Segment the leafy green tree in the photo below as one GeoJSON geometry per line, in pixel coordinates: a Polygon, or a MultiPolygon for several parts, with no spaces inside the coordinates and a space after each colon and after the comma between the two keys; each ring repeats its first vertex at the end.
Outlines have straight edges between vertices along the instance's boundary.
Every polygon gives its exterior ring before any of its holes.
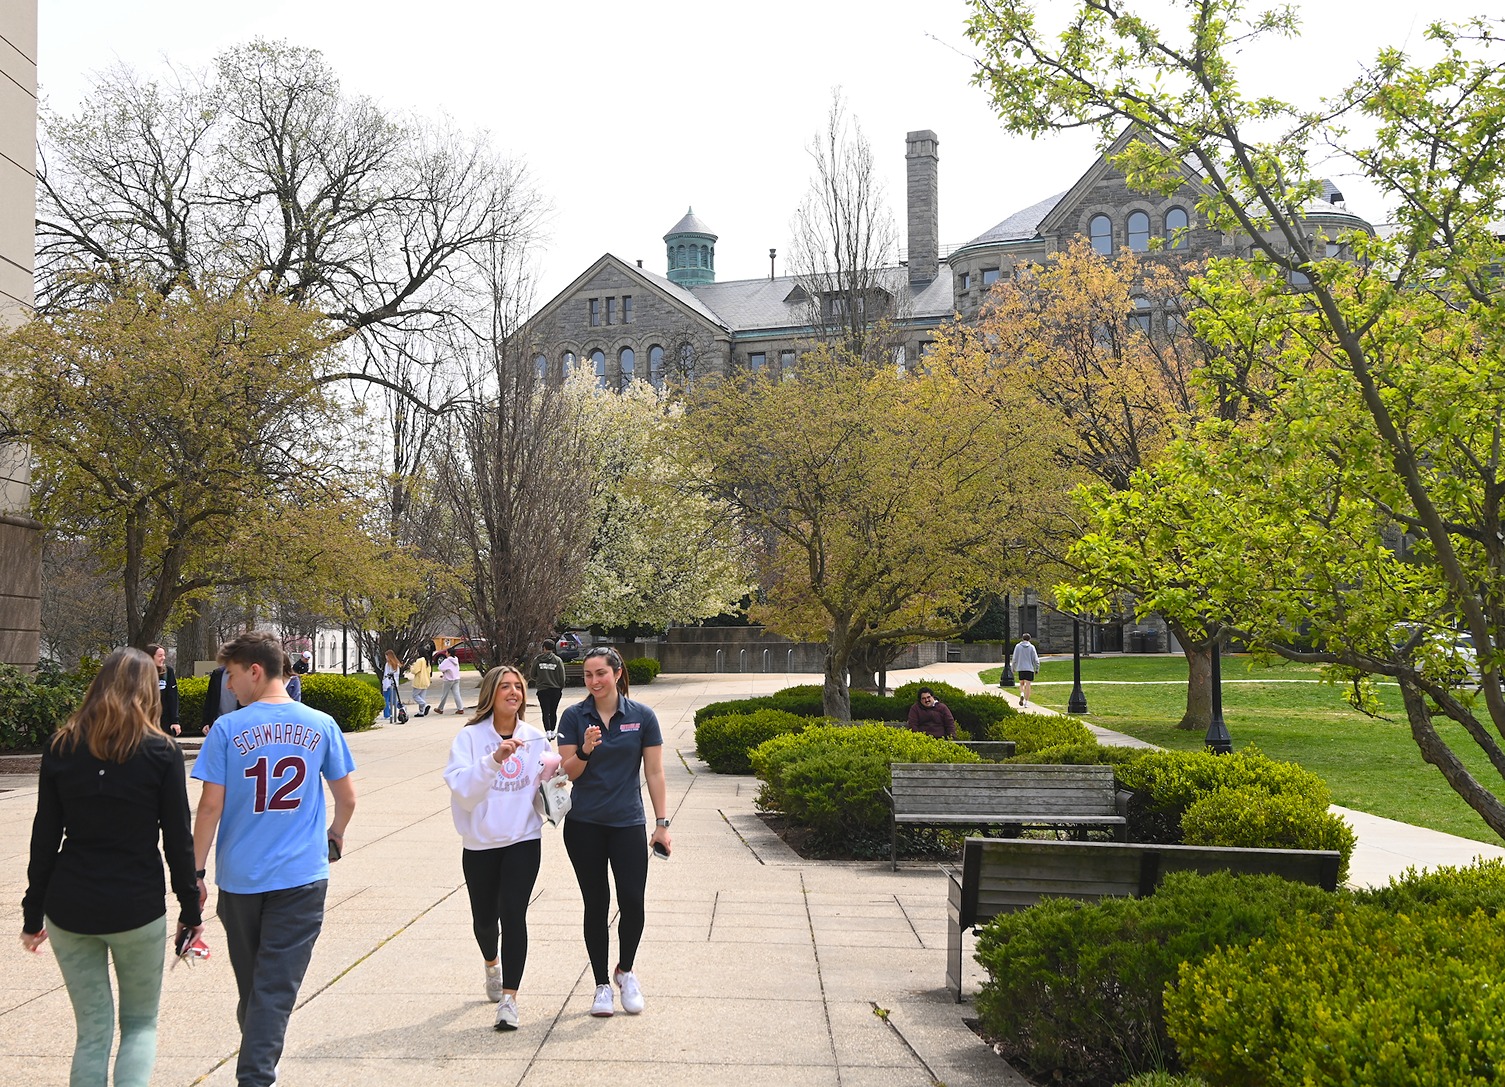
{"type": "Polygon", "coordinates": [[[4,437],[29,443],[34,458],[37,512],[65,538],[80,540],[118,577],[129,643],[140,646],[157,639],[192,602],[226,586],[252,592],[280,582],[311,607],[332,611],[342,596],[384,597],[387,579],[406,575],[407,556],[384,548],[365,533],[364,506],[349,495],[337,455],[343,414],[313,380],[327,341],[317,316],[282,299],[178,290],[169,297],[143,287],[21,326],[0,340],[0,386],[7,411],[0,424],[4,437]]]}
{"type": "Polygon", "coordinates": [[[845,720],[851,716],[847,674],[854,653],[867,646],[951,636],[959,631],[957,619],[977,592],[1020,563],[1023,551],[1011,546],[1010,515],[1050,471],[1031,448],[1028,424],[1019,413],[996,413],[939,364],[931,376],[902,376],[887,366],[875,369],[838,351],[820,349],[805,356],[793,377],[725,381],[701,389],[684,417],[686,470],[710,496],[736,513],[760,545],[762,597],[751,614],[785,636],[825,642],[824,712],[845,720]]]}
{"type": "Polygon", "coordinates": [[[1211,430],[1135,481],[1136,495],[1098,496],[1104,570],[1148,530],[1122,515],[1147,495],[1178,500],[1180,518],[1164,518],[1150,551],[1162,557],[1221,554],[1217,569],[1198,558],[1174,592],[1198,596],[1202,613],[1237,626],[1256,643],[1292,659],[1325,662],[1347,675],[1394,678],[1421,753],[1493,829],[1505,836],[1505,805],[1467,768],[1433,723],[1437,712],[1460,723],[1495,773],[1505,777],[1505,699],[1499,676],[1505,657],[1505,481],[1500,474],[1505,438],[1505,296],[1498,285],[1505,249],[1497,224],[1505,217],[1505,84],[1497,26],[1485,20],[1429,27],[1420,57],[1387,48],[1337,98],[1308,109],[1242,92],[1234,57],[1259,39],[1295,33],[1291,10],[1251,11],[1239,0],[1184,0],[1182,29],[1164,31],[1113,0],[1074,3],[1059,37],[1051,35],[1023,2],[975,0],[969,33],[984,52],[979,78],[1011,130],[1036,133],[1079,125],[1113,128],[1132,121],[1156,140],[1133,142],[1116,163],[1139,188],[1164,189],[1192,162],[1213,191],[1198,207],[1217,228],[1249,238],[1255,261],[1213,261],[1195,291],[1223,312],[1227,328],[1200,326],[1213,337],[1240,329],[1265,343],[1272,414],[1250,425],[1211,430]],[[1308,229],[1305,210],[1320,189],[1310,165],[1323,156],[1340,156],[1371,180],[1395,209],[1395,230],[1382,240],[1357,232],[1327,239],[1308,229]],[[1472,637],[1484,681],[1477,700],[1452,690],[1454,630],[1472,637]],[[1367,139],[1347,135],[1349,119],[1373,126],[1367,139]]]}

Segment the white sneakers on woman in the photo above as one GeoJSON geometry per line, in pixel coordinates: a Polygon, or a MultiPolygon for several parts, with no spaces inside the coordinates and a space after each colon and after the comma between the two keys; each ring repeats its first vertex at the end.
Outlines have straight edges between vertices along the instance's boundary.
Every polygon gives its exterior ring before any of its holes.
{"type": "Polygon", "coordinates": [[[503,983],[500,964],[485,966],[485,990],[487,998],[493,1003],[501,1001],[503,997],[503,983]]]}
{"type": "Polygon", "coordinates": [[[620,989],[623,1012],[634,1015],[639,1014],[644,1010],[644,1000],[638,980],[633,971],[623,971],[618,967],[613,974],[613,980],[620,989]]]}
{"type": "Polygon", "coordinates": [[[517,1006],[514,997],[509,994],[504,994],[499,1002],[494,1023],[494,1029],[500,1032],[513,1031],[517,1029],[519,1019],[517,1006]]]}
{"type": "Polygon", "coordinates": [[[611,985],[605,984],[596,987],[595,995],[590,1014],[595,1017],[610,1017],[614,1015],[614,995],[611,985]]]}

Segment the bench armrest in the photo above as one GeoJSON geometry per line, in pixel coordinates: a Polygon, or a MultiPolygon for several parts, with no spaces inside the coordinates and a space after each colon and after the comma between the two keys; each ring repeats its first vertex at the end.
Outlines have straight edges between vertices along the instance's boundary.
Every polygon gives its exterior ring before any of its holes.
{"type": "Polygon", "coordinates": [[[1134,795],[1132,791],[1121,789],[1116,791],[1115,804],[1118,816],[1127,819],[1129,815],[1129,807],[1134,795]]]}

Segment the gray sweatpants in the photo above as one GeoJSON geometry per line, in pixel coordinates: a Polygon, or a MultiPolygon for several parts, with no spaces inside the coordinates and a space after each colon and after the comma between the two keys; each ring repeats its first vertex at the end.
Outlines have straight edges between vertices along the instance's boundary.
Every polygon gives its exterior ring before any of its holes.
{"type": "Polygon", "coordinates": [[[288,1022],[322,925],[328,880],[321,880],[298,887],[254,894],[237,894],[220,890],[216,910],[225,929],[227,948],[239,992],[237,1015],[242,1034],[236,1074],[238,1087],[271,1087],[283,1049],[288,1022]]]}

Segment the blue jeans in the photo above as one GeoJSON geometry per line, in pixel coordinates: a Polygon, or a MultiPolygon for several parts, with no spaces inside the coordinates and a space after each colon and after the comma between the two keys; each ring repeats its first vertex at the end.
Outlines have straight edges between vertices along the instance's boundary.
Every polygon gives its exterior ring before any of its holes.
{"type": "Polygon", "coordinates": [[[69,1080],[70,1087],[106,1087],[114,1028],[114,1010],[109,975],[109,959],[113,958],[120,995],[120,1043],[116,1056],[113,1081],[116,1087],[147,1087],[155,1061],[158,1012],[167,940],[165,915],[135,930],[101,935],[78,934],[59,928],[48,919],[46,927],[76,1018],[76,1043],[69,1080]]]}
{"type": "Polygon", "coordinates": [[[395,715],[397,700],[397,691],[395,687],[391,687],[383,689],[384,704],[385,702],[383,715],[385,720],[392,720],[395,715]]]}
{"type": "Polygon", "coordinates": [[[287,1026],[322,925],[328,880],[320,880],[303,886],[254,894],[237,894],[220,890],[216,911],[225,928],[227,948],[239,992],[237,1016],[241,1029],[241,1043],[236,1075],[239,1087],[268,1087],[276,1081],[276,1066],[282,1054],[287,1026]]]}

